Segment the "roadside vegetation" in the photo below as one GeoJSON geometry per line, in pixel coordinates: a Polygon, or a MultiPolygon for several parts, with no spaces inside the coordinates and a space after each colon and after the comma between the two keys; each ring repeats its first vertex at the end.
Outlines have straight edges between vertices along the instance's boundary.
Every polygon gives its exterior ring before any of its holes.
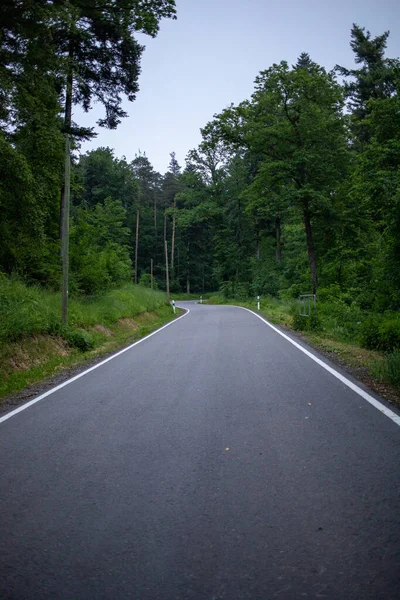
{"type": "Polygon", "coordinates": [[[14,392],[66,368],[115,350],[128,343],[140,338],[173,318],[173,313],[164,293],[129,284],[92,297],[73,298],[70,303],[70,322],[67,327],[60,325],[60,294],[34,286],[27,286],[16,278],[9,279],[3,276],[0,280],[0,397],[14,392]]]}

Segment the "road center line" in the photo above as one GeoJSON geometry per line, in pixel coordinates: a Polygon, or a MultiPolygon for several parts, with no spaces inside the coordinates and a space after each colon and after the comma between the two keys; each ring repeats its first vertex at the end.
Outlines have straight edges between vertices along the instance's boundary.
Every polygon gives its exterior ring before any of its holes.
{"type": "Polygon", "coordinates": [[[158,333],[167,327],[175,323],[189,314],[190,310],[185,308],[186,312],[178,318],[173,320],[151,333],[102,361],[55,387],[42,394],[30,401],[22,405],[16,409],[8,413],[0,418],[0,423],[1,423],[21,412],[45,398],[73,382],[117,357],[158,333]]]}
{"type": "Polygon", "coordinates": [[[258,318],[280,335],[318,364],[327,371],[368,402],[387,417],[391,419],[396,425],[400,426],[400,416],[384,405],[357,385],[331,367],[281,331],[258,314],[247,308],[238,306],[237,308],[240,308],[249,312],[258,318]]]}

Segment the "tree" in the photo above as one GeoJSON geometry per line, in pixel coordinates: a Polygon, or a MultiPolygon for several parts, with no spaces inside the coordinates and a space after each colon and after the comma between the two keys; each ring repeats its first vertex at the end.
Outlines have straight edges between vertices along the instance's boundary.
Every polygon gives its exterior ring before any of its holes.
{"type": "Polygon", "coordinates": [[[175,151],[170,154],[171,159],[168,170],[164,177],[162,189],[163,189],[164,204],[166,208],[173,206],[172,221],[171,257],[171,278],[174,279],[174,269],[175,247],[176,219],[176,202],[175,198],[181,189],[180,180],[180,174],[181,168],[176,158],[175,151]]]}
{"type": "Polygon", "coordinates": [[[362,66],[358,69],[350,69],[337,65],[336,69],[339,74],[351,80],[344,83],[346,96],[349,100],[349,107],[352,113],[354,131],[358,140],[362,144],[369,140],[370,133],[364,121],[369,112],[368,104],[369,100],[390,98],[395,91],[395,67],[399,65],[398,61],[385,58],[389,30],[373,39],[370,32],[353,23],[350,45],[355,55],[355,62],[362,66]]]}
{"type": "Polygon", "coordinates": [[[272,185],[283,187],[288,202],[294,202],[301,211],[305,230],[313,293],[318,289],[318,276],[313,227],[313,220],[324,207],[328,209],[335,199],[335,189],[345,174],[347,159],[345,121],[341,112],[343,104],[342,93],[332,74],[327,74],[325,70],[302,55],[298,64],[291,70],[285,61],[261,73],[256,79],[256,86],[247,127],[248,145],[266,157],[259,171],[272,185]]]}

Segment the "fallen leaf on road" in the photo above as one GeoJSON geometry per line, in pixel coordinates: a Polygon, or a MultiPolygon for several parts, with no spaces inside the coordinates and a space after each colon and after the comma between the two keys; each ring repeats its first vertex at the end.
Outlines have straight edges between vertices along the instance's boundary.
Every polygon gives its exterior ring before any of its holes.
{"type": "Polygon", "coordinates": [[[224,449],[227,451],[228,451],[231,449],[228,447],[224,449]]]}
{"type": "Polygon", "coordinates": [[[307,404],[310,406],[313,404],[310,402],[307,404]]]}

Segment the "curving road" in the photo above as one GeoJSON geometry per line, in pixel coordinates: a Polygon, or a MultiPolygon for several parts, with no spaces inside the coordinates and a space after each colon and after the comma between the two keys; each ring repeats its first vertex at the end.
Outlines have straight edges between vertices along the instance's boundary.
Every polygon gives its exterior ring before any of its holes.
{"type": "Polygon", "coordinates": [[[48,600],[114,599],[157,600],[267,600],[271,599],[394,600],[400,597],[400,426],[250,312],[232,307],[190,305],[190,314],[0,424],[0,599],[48,600]]]}

